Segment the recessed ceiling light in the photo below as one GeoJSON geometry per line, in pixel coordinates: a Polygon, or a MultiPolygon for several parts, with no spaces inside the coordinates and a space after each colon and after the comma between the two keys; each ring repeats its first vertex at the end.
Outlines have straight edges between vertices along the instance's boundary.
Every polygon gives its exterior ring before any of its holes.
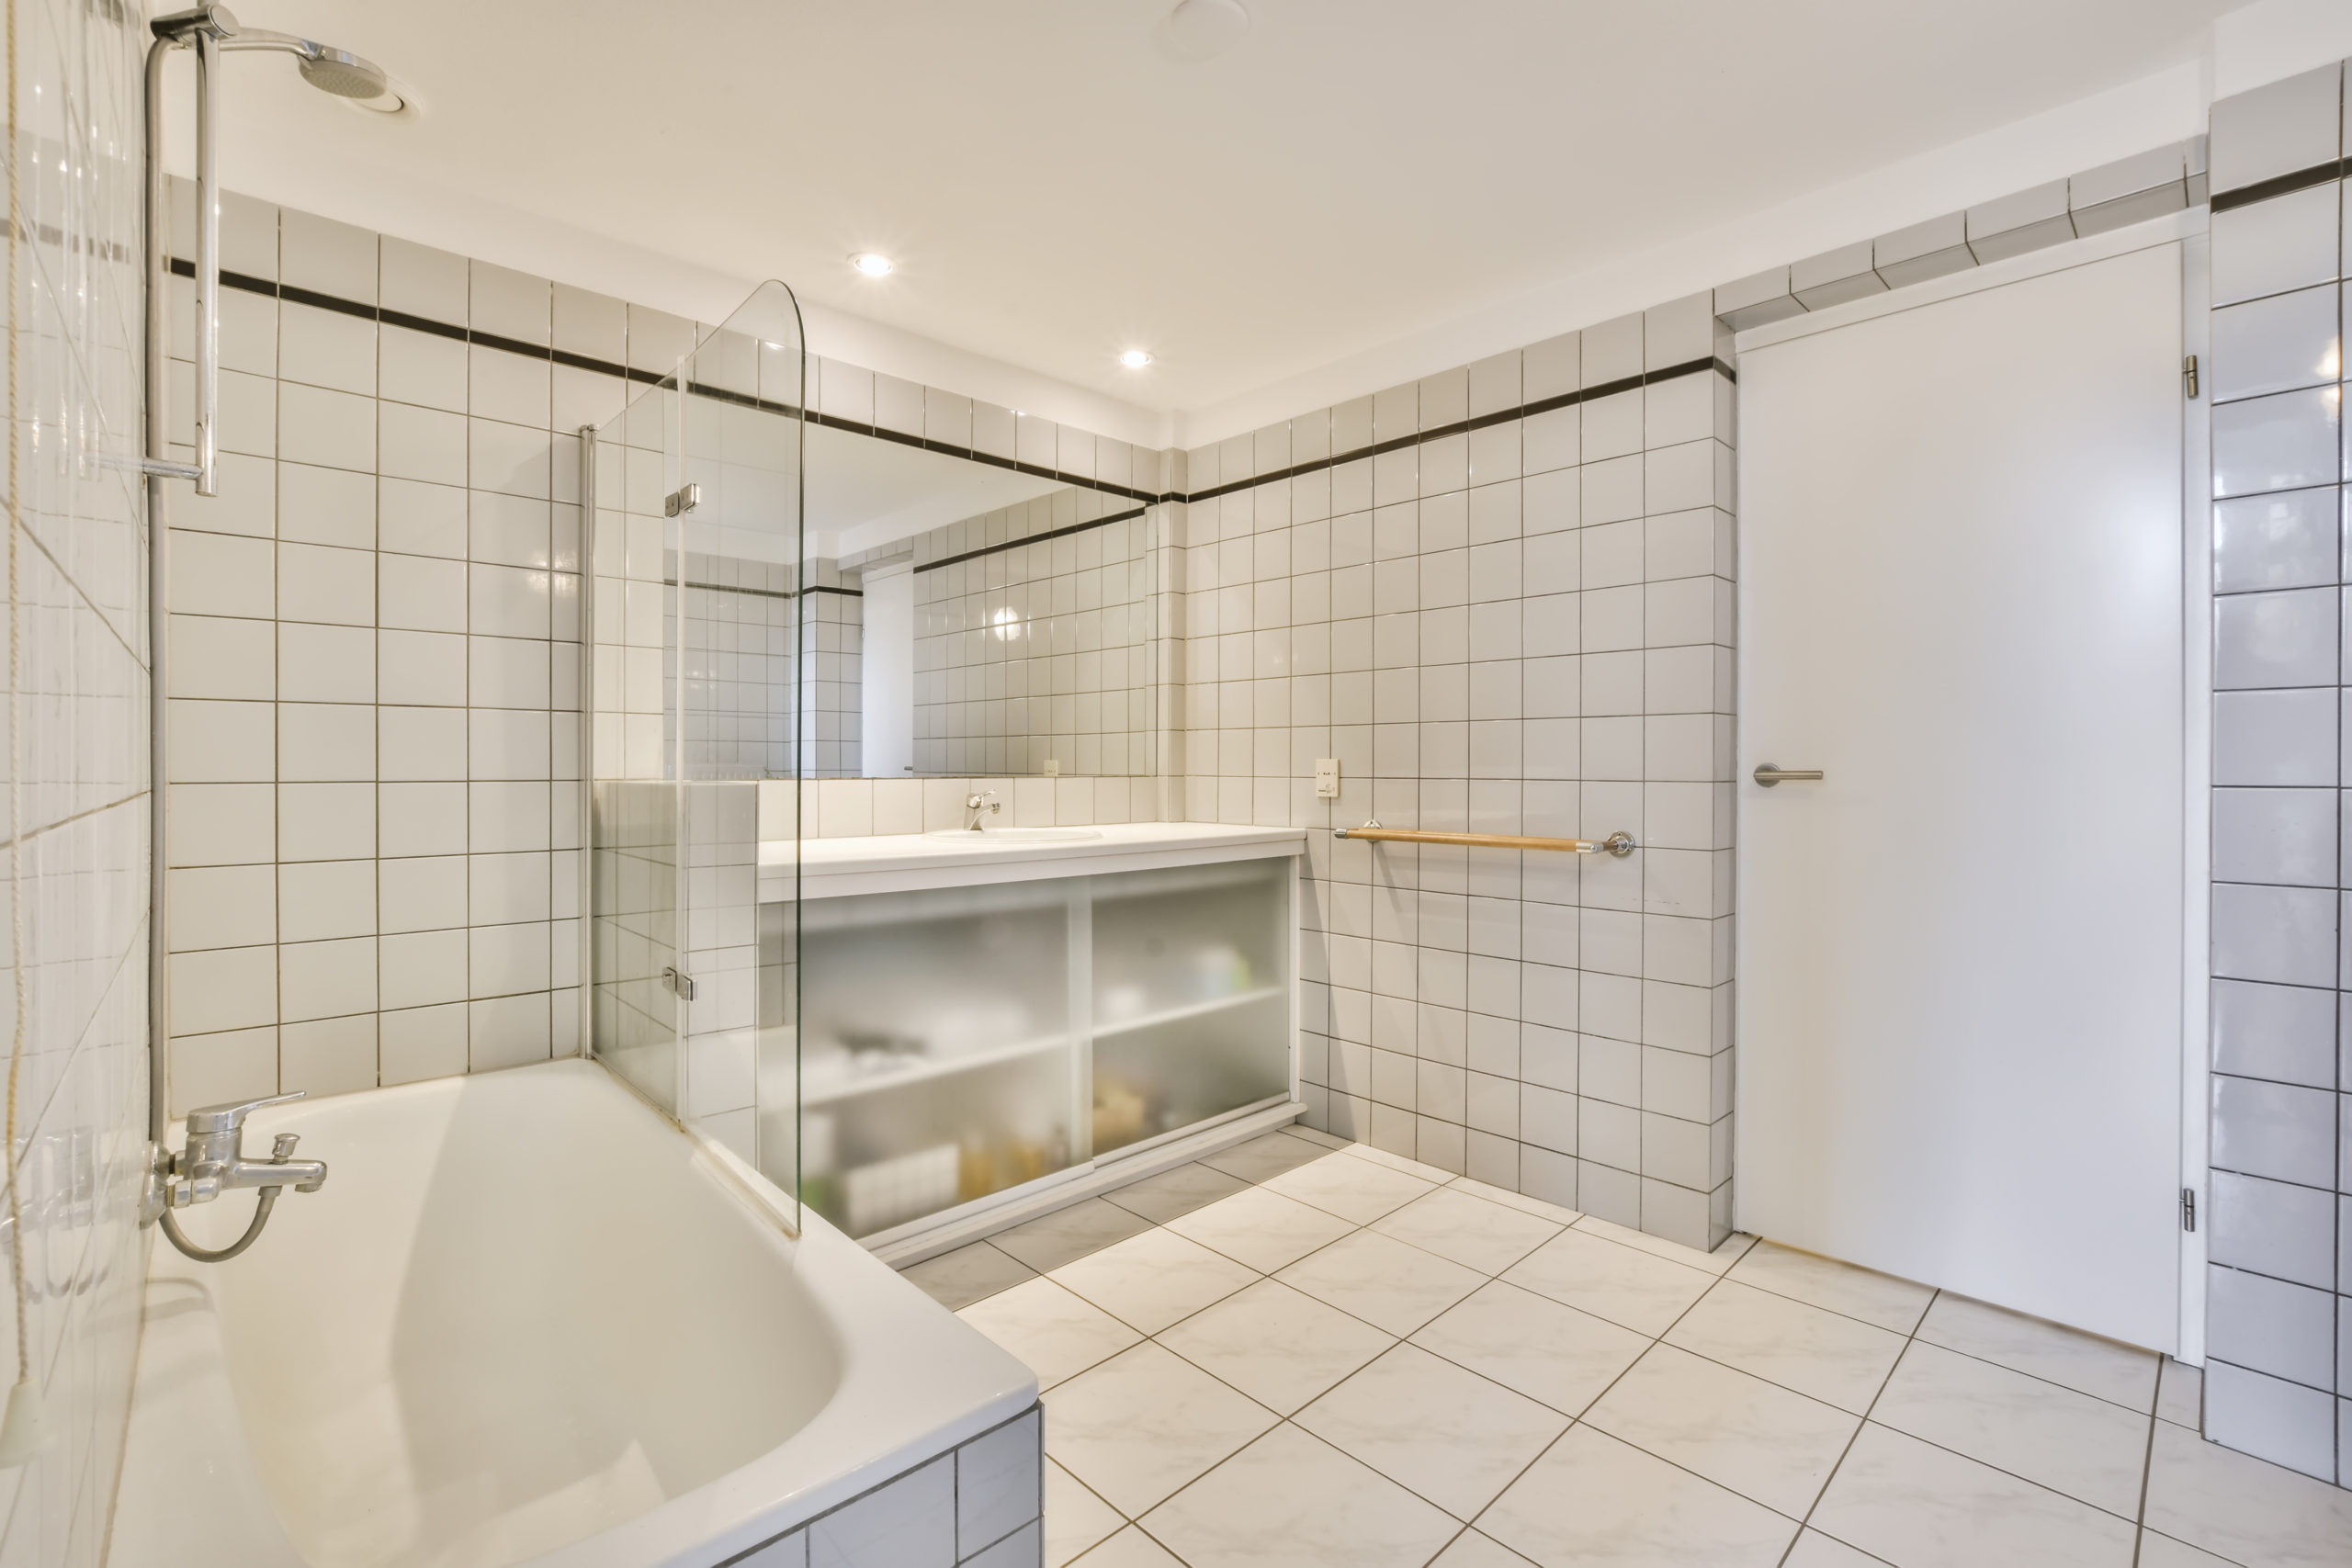
{"type": "Polygon", "coordinates": [[[851,263],[855,269],[865,276],[876,278],[888,276],[894,270],[894,263],[887,256],[874,253],[860,253],[850,257],[851,263]]]}
{"type": "Polygon", "coordinates": [[[1251,17],[1240,0],[1180,0],[1155,28],[1154,41],[1162,53],[1180,62],[1196,64],[1226,52],[1250,30],[1251,17]]]}
{"type": "Polygon", "coordinates": [[[1142,368],[1153,363],[1153,356],[1148,353],[1140,349],[1130,349],[1119,355],[1119,363],[1129,368],[1142,368]]]}

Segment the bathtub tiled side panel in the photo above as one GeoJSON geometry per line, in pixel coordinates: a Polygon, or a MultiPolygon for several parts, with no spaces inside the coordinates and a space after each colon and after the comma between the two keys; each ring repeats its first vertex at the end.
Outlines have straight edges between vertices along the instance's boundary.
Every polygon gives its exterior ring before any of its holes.
{"type": "Polygon", "coordinates": [[[1035,1405],[1021,1416],[828,1512],[791,1533],[723,1564],[719,1568],[1040,1568],[1042,1562],[1042,1409],[1035,1405]]]}

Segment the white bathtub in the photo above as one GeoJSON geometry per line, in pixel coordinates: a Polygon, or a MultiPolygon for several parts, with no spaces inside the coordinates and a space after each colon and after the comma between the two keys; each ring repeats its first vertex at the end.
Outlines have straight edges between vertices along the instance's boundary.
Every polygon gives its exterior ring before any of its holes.
{"type": "MultiPolygon", "coordinates": [[[[257,1152],[288,1130],[331,1169],[321,1192],[285,1194],[252,1251],[221,1266],[192,1264],[158,1235],[111,1562],[118,1568],[485,1568],[526,1562],[546,1568],[710,1568],[1024,1411],[1037,1397],[1034,1375],[810,1213],[797,1240],[782,1227],[782,1194],[729,1155],[679,1131],[590,1062],[568,1061],[297,1104],[254,1114],[245,1142],[257,1152]]],[[[240,1194],[190,1214],[192,1239],[218,1247],[243,1227],[253,1201],[240,1194]]]]}

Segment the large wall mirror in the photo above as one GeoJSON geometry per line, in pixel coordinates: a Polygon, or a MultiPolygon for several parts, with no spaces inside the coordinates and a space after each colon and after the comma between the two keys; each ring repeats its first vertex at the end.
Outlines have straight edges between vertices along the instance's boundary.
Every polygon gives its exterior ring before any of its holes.
{"type": "Polygon", "coordinates": [[[1128,493],[813,421],[806,433],[804,645],[809,651],[806,776],[888,778],[1021,774],[1142,775],[1154,772],[1151,581],[1146,505],[1128,493]]]}

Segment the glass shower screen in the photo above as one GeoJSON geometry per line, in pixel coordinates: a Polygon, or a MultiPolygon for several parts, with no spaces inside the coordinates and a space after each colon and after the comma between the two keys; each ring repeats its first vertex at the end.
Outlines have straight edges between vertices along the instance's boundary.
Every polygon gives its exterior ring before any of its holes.
{"type": "Polygon", "coordinates": [[[771,281],[668,374],[655,369],[622,412],[594,432],[590,444],[590,841],[588,1036],[595,1055],[662,1110],[741,1155],[798,1203],[797,784],[803,767],[802,491],[804,348],[797,306],[786,287],[771,281]]]}

